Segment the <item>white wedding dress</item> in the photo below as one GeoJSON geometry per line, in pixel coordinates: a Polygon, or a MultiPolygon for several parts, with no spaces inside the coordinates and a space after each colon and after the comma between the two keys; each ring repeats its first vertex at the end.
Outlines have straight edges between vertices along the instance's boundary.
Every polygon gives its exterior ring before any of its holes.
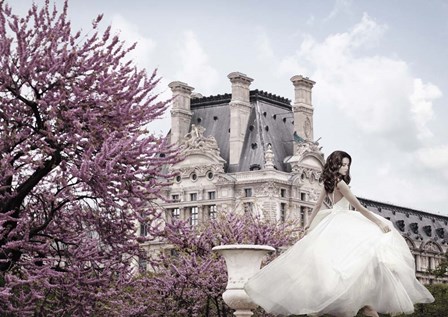
{"type": "Polygon", "coordinates": [[[394,228],[391,222],[377,215],[382,221],[387,223],[392,230],[386,233],[360,213],[349,209],[349,203],[344,196],[332,209],[322,210],[317,214],[307,235],[249,279],[244,288],[253,301],[270,313],[281,315],[302,314],[317,316],[328,314],[340,317],[353,317],[364,305],[369,305],[379,312],[391,314],[413,313],[415,303],[428,303],[434,301],[433,295],[415,278],[415,268],[414,259],[404,239],[394,228]]]}

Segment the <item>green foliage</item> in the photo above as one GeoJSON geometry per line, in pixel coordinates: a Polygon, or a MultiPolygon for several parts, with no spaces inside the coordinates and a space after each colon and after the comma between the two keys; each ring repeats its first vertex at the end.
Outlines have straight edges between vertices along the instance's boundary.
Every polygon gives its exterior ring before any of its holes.
{"type": "MultiPolygon", "coordinates": [[[[442,277],[448,275],[448,253],[445,253],[445,256],[439,264],[437,268],[432,272],[436,277],[442,277]]],[[[448,316],[448,313],[447,314],[448,316]]]]}
{"type": "Polygon", "coordinates": [[[448,316],[448,284],[434,284],[432,285],[427,285],[428,290],[431,292],[435,299],[435,302],[428,304],[419,304],[415,306],[415,313],[406,316],[413,317],[439,317],[448,316]]]}
{"type": "MultiPolygon", "coordinates": [[[[403,314],[394,317],[444,317],[448,316],[448,284],[433,284],[431,285],[425,285],[428,289],[435,298],[435,302],[428,304],[419,304],[415,305],[415,310],[413,314],[407,315],[403,314]]],[[[269,316],[271,315],[258,314],[256,312],[253,317],[269,316]]],[[[354,317],[363,317],[364,315],[360,312],[354,317]]],[[[380,314],[380,317],[388,317],[391,315],[385,314],[380,314]]],[[[299,316],[290,316],[293,317],[306,317],[306,315],[301,315],[299,316]]],[[[325,315],[321,317],[333,317],[335,316],[325,315]]]]}

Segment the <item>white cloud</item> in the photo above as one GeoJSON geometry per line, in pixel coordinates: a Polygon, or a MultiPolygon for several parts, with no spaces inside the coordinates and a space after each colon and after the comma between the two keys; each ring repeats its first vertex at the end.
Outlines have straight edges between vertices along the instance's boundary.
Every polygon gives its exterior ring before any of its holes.
{"type": "Polygon", "coordinates": [[[448,145],[439,145],[441,146],[430,147],[426,147],[419,149],[416,153],[417,158],[420,163],[425,167],[431,169],[435,171],[441,171],[448,180],[448,145]]]}
{"type": "MultiPolygon", "coordinates": [[[[282,79],[289,76],[294,76],[294,75],[307,73],[309,71],[299,61],[295,55],[287,56],[281,59],[275,54],[274,49],[269,37],[262,29],[257,29],[257,36],[255,46],[256,53],[258,60],[265,66],[264,70],[271,74],[275,74],[277,78],[282,79]]],[[[272,86],[272,83],[269,85],[272,86]]]]}
{"type": "Polygon", "coordinates": [[[424,84],[420,78],[416,78],[414,81],[414,90],[410,97],[411,107],[411,111],[416,125],[419,131],[418,137],[421,139],[427,138],[432,136],[431,132],[427,126],[427,123],[433,118],[434,114],[432,103],[433,100],[441,97],[442,93],[438,87],[430,83],[424,84]]]}
{"type": "Polygon", "coordinates": [[[289,69],[311,70],[306,74],[318,83],[315,90],[319,95],[320,107],[328,107],[337,108],[341,114],[341,118],[347,123],[355,126],[358,131],[366,135],[375,135],[389,138],[393,142],[399,147],[416,148],[420,146],[421,135],[428,135],[427,124],[432,116],[432,100],[441,96],[440,90],[434,85],[413,77],[410,67],[406,62],[400,59],[376,55],[366,55],[365,51],[378,44],[389,27],[381,25],[364,13],[362,20],[346,32],[331,34],[322,41],[318,41],[308,34],[304,37],[295,56],[287,56],[279,60],[277,64],[278,72],[285,73],[289,69]]]}
{"type": "Polygon", "coordinates": [[[137,42],[136,48],[132,51],[131,51],[129,56],[135,61],[137,65],[146,69],[151,74],[156,65],[151,64],[151,54],[153,53],[156,46],[156,42],[152,39],[144,36],[141,32],[137,24],[131,22],[127,20],[122,16],[117,14],[112,17],[112,32],[119,32],[121,40],[125,40],[127,45],[129,46],[137,42]]]}
{"type": "Polygon", "coordinates": [[[218,81],[218,74],[215,68],[210,65],[209,58],[198,39],[195,33],[191,31],[187,31],[183,33],[183,38],[178,52],[177,57],[180,62],[180,70],[176,73],[175,77],[184,82],[194,84],[195,90],[204,95],[213,94],[218,81]]]}
{"type": "Polygon", "coordinates": [[[331,34],[319,41],[310,35],[303,36],[296,53],[278,58],[270,58],[269,62],[275,63],[278,73],[297,74],[296,70],[306,71],[302,75],[308,76],[317,82],[313,94],[316,110],[320,110],[318,119],[319,135],[323,136],[323,143],[326,147],[347,149],[360,161],[354,181],[355,193],[364,197],[382,200],[411,207],[431,210],[435,206],[439,206],[445,198],[442,193],[447,190],[445,182],[434,178],[442,170],[448,170],[448,146],[427,148],[429,133],[429,124],[434,115],[433,101],[443,95],[437,86],[416,77],[408,63],[400,58],[368,53],[380,43],[388,28],[364,14],[361,20],[348,31],[331,34]],[[440,196],[433,197],[431,192],[440,196]]]}
{"type": "Polygon", "coordinates": [[[361,21],[348,32],[329,35],[324,41],[318,42],[309,35],[302,42],[296,58],[299,61],[306,62],[313,71],[312,77],[319,84],[315,87],[321,92],[321,102],[329,106],[338,108],[342,112],[342,116],[346,117],[364,133],[371,133],[384,135],[394,133],[407,128],[404,124],[403,117],[405,122],[409,116],[407,112],[409,107],[405,102],[412,89],[412,81],[407,64],[403,61],[380,56],[368,56],[356,57],[357,49],[369,47],[373,42],[378,41],[387,28],[383,25],[379,25],[365,13],[361,21]]]}
{"type": "Polygon", "coordinates": [[[354,48],[365,47],[369,48],[377,45],[379,40],[381,39],[387,29],[387,25],[380,25],[375,22],[367,13],[364,13],[361,22],[354,26],[350,32],[344,34],[348,34],[349,41],[347,45],[354,48]]]}

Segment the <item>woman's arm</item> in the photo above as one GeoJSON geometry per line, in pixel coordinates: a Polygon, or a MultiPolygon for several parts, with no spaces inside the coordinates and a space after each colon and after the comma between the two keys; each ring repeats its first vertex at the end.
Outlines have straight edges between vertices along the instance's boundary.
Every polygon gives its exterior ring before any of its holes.
{"type": "Polygon", "coordinates": [[[320,210],[323,202],[326,195],[326,193],[325,189],[322,189],[322,190],[314,208],[309,220],[308,225],[305,226],[305,231],[307,231],[313,220],[317,214],[320,210]]]}
{"type": "Polygon", "coordinates": [[[337,187],[344,197],[349,201],[352,206],[364,216],[371,221],[380,227],[381,230],[385,232],[389,232],[390,230],[389,226],[375,217],[373,213],[363,206],[356,197],[357,196],[354,196],[349,187],[345,182],[345,181],[342,180],[338,182],[337,187]]]}

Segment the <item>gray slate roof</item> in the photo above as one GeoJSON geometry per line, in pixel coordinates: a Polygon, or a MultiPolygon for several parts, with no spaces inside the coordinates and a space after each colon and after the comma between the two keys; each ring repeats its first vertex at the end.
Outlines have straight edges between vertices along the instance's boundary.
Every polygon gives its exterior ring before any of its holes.
{"type": "MultiPolygon", "coordinates": [[[[250,102],[252,106],[246,130],[244,142],[239,164],[237,165],[230,165],[226,164],[225,169],[226,173],[248,171],[252,169],[264,168],[264,155],[270,142],[274,155],[274,163],[276,168],[281,171],[289,171],[287,165],[283,163],[284,158],[293,154],[293,115],[290,100],[258,90],[252,90],[250,93],[250,102]]],[[[191,110],[193,113],[191,124],[200,125],[206,129],[204,133],[205,137],[213,136],[216,140],[220,149],[220,156],[228,162],[229,158],[230,114],[230,109],[229,105],[231,98],[230,94],[191,99],[191,110]]]]}

